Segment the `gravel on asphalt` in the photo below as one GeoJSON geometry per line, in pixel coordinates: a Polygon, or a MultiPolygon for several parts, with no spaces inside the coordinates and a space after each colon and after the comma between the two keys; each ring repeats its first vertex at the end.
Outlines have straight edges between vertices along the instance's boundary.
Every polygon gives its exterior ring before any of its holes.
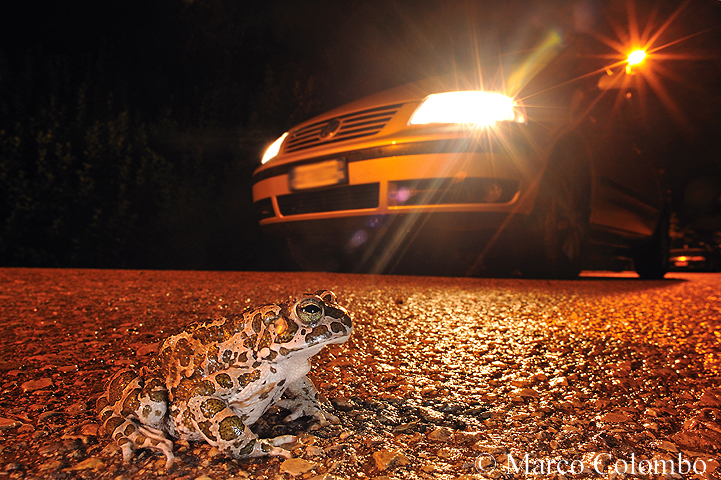
{"type": "Polygon", "coordinates": [[[114,479],[149,478],[216,480],[231,478],[323,479],[515,478],[532,477],[566,480],[572,477],[721,479],[721,274],[673,274],[663,281],[644,281],[628,276],[587,277],[572,281],[448,278],[292,273],[33,269],[0,269],[0,389],[0,478],[114,479]],[[297,434],[300,441],[288,446],[294,459],[268,458],[235,461],[205,443],[176,442],[177,463],[166,472],[162,455],[144,451],[124,465],[117,446],[99,435],[94,406],[106,379],[119,368],[141,366],[155,354],[160,341],[191,323],[322,288],[332,289],[353,317],[356,332],[346,344],[325,348],[314,360],[310,376],[342,423],[320,428],[307,418],[283,424],[283,413],[273,408],[252,428],[262,436],[297,434]]]}

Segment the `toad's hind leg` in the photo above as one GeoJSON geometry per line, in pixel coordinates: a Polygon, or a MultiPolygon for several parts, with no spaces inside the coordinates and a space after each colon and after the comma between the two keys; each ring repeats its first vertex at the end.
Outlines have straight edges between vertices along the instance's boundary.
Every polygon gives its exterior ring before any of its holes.
{"type": "Polygon", "coordinates": [[[97,406],[104,433],[112,437],[121,448],[124,461],[129,463],[135,449],[148,448],[159,451],[166,456],[166,468],[170,468],[174,460],[173,443],[165,433],[167,405],[167,390],[160,379],[149,374],[143,369],[139,374],[129,370],[121,370],[111,377],[104,394],[98,399],[97,406]]]}
{"type": "Polygon", "coordinates": [[[236,459],[263,456],[279,456],[285,458],[291,458],[290,452],[278,446],[297,441],[297,437],[290,435],[285,435],[267,439],[261,439],[246,426],[241,418],[223,400],[214,397],[196,396],[187,403],[192,415],[194,425],[206,441],[228,455],[236,459]]]}

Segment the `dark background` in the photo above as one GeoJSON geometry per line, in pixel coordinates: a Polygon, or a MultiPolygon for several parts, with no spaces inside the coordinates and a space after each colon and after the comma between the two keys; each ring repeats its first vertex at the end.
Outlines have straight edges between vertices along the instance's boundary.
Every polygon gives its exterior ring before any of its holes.
{"type": "Polygon", "coordinates": [[[669,54],[661,81],[674,107],[668,109],[664,163],[678,234],[711,240],[721,228],[721,159],[718,153],[721,109],[719,62],[721,2],[708,0],[686,2],[566,1],[515,0],[505,2],[406,0],[309,1],[171,0],[72,0],[5,2],[0,11],[0,265],[253,270],[283,268],[272,248],[264,241],[251,208],[251,176],[266,145],[296,122],[374,91],[472,64],[480,56],[528,50],[552,30],[567,41],[580,34],[618,38],[635,23],[655,31],[668,19],[674,17],[654,46],[692,36],[662,51],[669,54]]]}

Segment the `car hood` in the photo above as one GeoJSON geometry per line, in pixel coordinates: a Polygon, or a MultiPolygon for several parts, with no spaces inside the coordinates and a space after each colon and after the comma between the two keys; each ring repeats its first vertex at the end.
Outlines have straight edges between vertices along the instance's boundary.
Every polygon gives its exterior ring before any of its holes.
{"type": "Polygon", "coordinates": [[[428,78],[418,81],[401,85],[363,97],[359,99],[335,108],[295,126],[294,130],[298,129],[310,124],[330,118],[336,117],[349,112],[358,111],[388,105],[411,103],[419,103],[426,97],[432,94],[452,91],[471,90],[487,90],[504,92],[501,83],[492,80],[500,76],[497,68],[492,70],[493,74],[484,73],[485,85],[479,72],[461,72],[428,78]]]}
{"type": "Polygon", "coordinates": [[[565,110],[569,105],[574,89],[586,83],[585,88],[594,87],[603,71],[602,67],[607,61],[588,45],[589,39],[582,35],[575,38],[562,47],[560,43],[548,49],[544,55],[539,55],[535,52],[526,56],[491,59],[486,59],[481,67],[466,68],[462,67],[453,72],[405,84],[366,96],[323,113],[294,126],[293,131],[317,122],[323,121],[349,113],[383,106],[412,103],[419,103],[430,94],[463,90],[483,90],[500,92],[518,99],[527,99],[532,104],[536,121],[554,123],[565,116],[565,110]],[[587,72],[602,72],[589,76],[587,72]]]}

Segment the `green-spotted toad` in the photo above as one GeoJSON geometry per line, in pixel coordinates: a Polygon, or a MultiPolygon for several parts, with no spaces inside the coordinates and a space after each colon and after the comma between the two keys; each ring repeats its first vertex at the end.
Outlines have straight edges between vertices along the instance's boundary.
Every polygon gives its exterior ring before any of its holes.
{"type": "Polygon", "coordinates": [[[324,423],[339,420],[320,408],[316,388],[306,375],[310,369],[310,359],[326,345],[346,342],[352,331],[352,322],[347,312],[337,304],[333,292],[320,290],[285,303],[267,305],[247,310],[240,315],[195,323],[182,332],[165,340],[155,361],[138,372],[126,369],[113,374],[97,404],[103,430],[120,445],[125,462],[129,461],[137,447],[160,450],[167,457],[166,467],[170,467],[174,460],[172,438],[207,442],[234,458],[274,455],[288,458],[290,453],[278,445],[294,441],[295,437],[287,435],[268,439],[258,438],[249,428],[273,405],[290,410],[286,422],[304,416],[312,416],[324,423]]]}

